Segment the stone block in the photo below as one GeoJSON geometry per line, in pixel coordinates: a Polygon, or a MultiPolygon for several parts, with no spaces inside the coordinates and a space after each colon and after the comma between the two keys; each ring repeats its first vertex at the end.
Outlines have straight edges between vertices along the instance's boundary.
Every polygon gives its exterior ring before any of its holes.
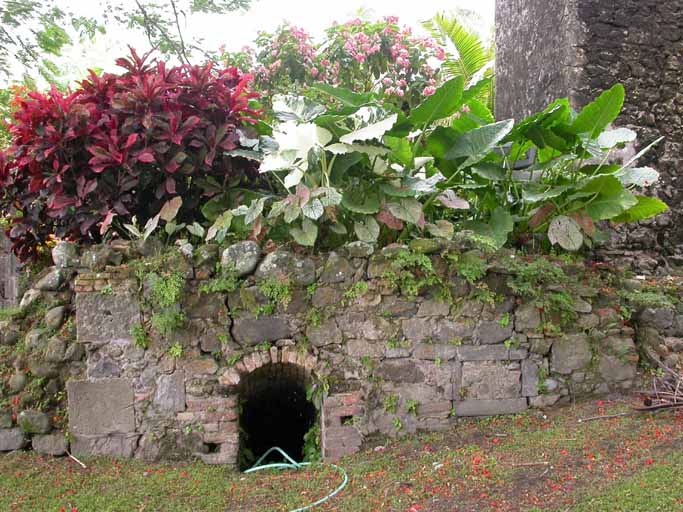
{"type": "Polygon", "coordinates": [[[581,369],[587,366],[591,362],[592,356],[592,351],[589,343],[588,338],[585,334],[567,334],[555,339],[553,343],[551,355],[551,366],[553,371],[563,374],[570,374],[572,371],[581,369]]]}
{"type": "Polygon", "coordinates": [[[631,362],[627,359],[618,357],[610,354],[601,354],[598,368],[601,376],[606,382],[620,382],[634,379],[637,371],[637,366],[635,362],[631,362]]]}
{"type": "Polygon", "coordinates": [[[498,362],[464,362],[462,369],[462,388],[466,391],[468,399],[485,400],[493,400],[515,398],[520,397],[521,381],[521,373],[519,369],[509,369],[506,364],[498,362]]]}
{"type": "Polygon", "coordinates": [[[331,318],[323,321],[317,326],[308,326],[306,330],[306,335],[313,346],[318,347],[335,344],[341,344],[343,340],[342,332],[339,328],[335,319],[331,318]]]}
{"type": "Polygon", "coordinates": [[[433,343],[420,343],[415,346],[413,353],[414,358],[425,360],[435,360],[448,361],[454,359],[457,354],[457,347],[452,345],[445,345],[433,343]]]}
{"type": "Polygon", "coordinates": [[[348,356],[359,358],[362,357],[372,357],[379,358],[383,356],[385,348],[384,344],[376,342],[369,342],[363,339],[352,339],[347,341],[346,345],[348,356]]]}
{"type": "Polygon", "coordinates": [[[105,295],[98,293],[78,293],[76,297],[76,318],[78,341],[87,343],[104,344],[117,339],[131,339],[130,331],[133,326],[140,323],[140,307],[136,296],[129,294],[122,294],[116,293],[109,295],[105,295]]]}
{"type": "Polygon", "coordinates": [[[25,410],[20,412],[17,418],[17,423],[23,432],[29,434],[48,434],[52,428],[51,420],[49,415],[43,412],[34,410],[25,410]]]}
{"type": "Polygon", "coordinates": [[[42,435],[34,435],[31,441],[33,450],[38,453],[55,456],[61,456],[65,454],[69,445],[63,432],[59,432],[54,434],[42,435]]]}
{"type": "Polygon", "coordinates": [[[246,316],[235,319],[232,332],[236,342],[243,346],[251,346],[260,344],[266,342],[271,342],[291,337],[292,333],[288,323],[284,317],[276,316],[266,316],[257,318],[252,316],[246,316]]]}
{"type": "Polygon", "coordinates": [[[493,345],[475,346],[465,345],[456,347],[457,359],[461,361],[486,361],[509,360],[520,360],[527,357],[527,353],[526,349],[509,349],[503,345],[493,345]]]}
{"type": "Polygon", "coordinates": [[[418,309],[417,314],[418,317],[443,316],[447,316],[450,311],[450,306],[448,302],[432,299],[428,299],[421,303],[418,309]]]}
{"type": "Polygon", "coordinates": [[[454,407],[457,416],[484,416],[493,415],[516,414],[523,412],[527,409],[527,398],[511,398],[513,399],[489,400],[467,400],[459,402],[455,402],[454,407]]]}
{"type": "Polygon", "coordinates": [[[223,251],[221,258],[221,266],[225,269],[234,270],[239,278],[252,273],[256,268],[261,256],[261,250],[258,244],[253,241],[242,241],[230,246],[223,251]]]}
{"type": "Polygon", "coordinates": [[[26,440],[24,434],[20,428],[15,428],[11,429],[0,429],[0,451],[11,451],[18,450],[24,447],[26,443],[26,440]]]}
{"type": "Polygon", "coordinates": [[[415,362],[409,359],[402,359],[400,360],[385,360],[378,366],[374,372],[374,376],[388,381],[400,383],[417,383],[424,382],[426,376],[415,362]]]}
{"type": "Polygon", "coordinates": [[[107,435],[92,435],[74,434],[71,443],[71,450],[74,455],[101,456],[110,456],[126,458],[132,458],[134,454],[138,444],[139,435],[132,433],[114,433],[107,435]]]}
{"type": "MultiPolygon", "coordinates": [[[[110,379],[93,382],[87,381],[68,381],[67,386],[69,418],[69,429],[72,434],[84,436],[93,436],[92,444],[84,438],[81,445],[88,446],[92,445],[94,449],[103,444],[96,439],[109,434],[131,433],[135,430],[134,403],[134,394],[131,381],[124,379],[110,379]]],[[[120,446],[122,451],[125,445],[122,440],[120,446]]]]}
{"type": "Polygon", "coordinates": [[[527,359],[521,362],[522,384],[522,396],[532,397],[538,395],[538,372],[539,368],[538,364],[534,361],[527,359]]]}
{"type": "Polygon", "coordinates": [[[513,320],[509,319],[506,325],[501,325],[501,322],[497,320],[480,322],[475,331],[475,339],[481,344],[493,345],[498,344],[512,337],[513,333],[513,320]]]}
{"type": "Polygon", "coordinates": [[[538,307],[532,303],[527,303],[518,308],[515,313],[515,329],[520,332],[533,331],[539,327],[541,323],[541,316],[538,307]]]}
{"type": "Polygon", "coordinates": [[[170,375],[160,375],[157,379],[157,385],[153,400],[154,407],[160,412],[167,413],[173,413],[185,410],[185,373],[182,371],[178,371],[170,375]]]}

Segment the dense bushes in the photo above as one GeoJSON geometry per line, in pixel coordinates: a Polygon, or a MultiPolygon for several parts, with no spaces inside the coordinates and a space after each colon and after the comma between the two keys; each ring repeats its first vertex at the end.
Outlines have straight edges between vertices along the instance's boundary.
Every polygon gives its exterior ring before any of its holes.
{"type": "Polygon", "coordinates": [[[91,73],[76,91],[64,94],[54,88],[45,94],[34,92],[19,100],[12,127],[13,144],[5,154],[0,154],[0,208],[15,218],[9,234],[16,252],[23,260],[33,255],[38,245],[50,235],[78,240],[94,240],[135,217],[143,223],[155,215],[170,197],[183,196],[183,205],[178,218],[187,222],[195,220],[198,209],[208,197],[258,177],[254,163],[230,153],[242,148],[240,128],[257,122],[259,115],[248,103],[256,95],[247,91],[250,77],[233,68],[218,70],[211,65],[169,68],[162,62],[149,63],[147,55],[140,57],[132,50],[130,58],[117,60],[117,64],[127,71],[121,75],[91,73]]]}
{"type": "Polygon", "coordinates": [[[386,100],[409,108],[418,104],[424,96],[432,95],[437,85],[439,70],[438,62],[445,58],[445,51],[430,38],[414,36],[409,27],[401,26],[397,17],[388,17],[377,21],[367,21],[355,19],[343,24],[335,24],[326,30],[326,39],[317,45],[302,28],[286,24],[281,26],[273,33],[261,33],[255,42],[254,47],[247,47],[241,52],[224,56],[228,64],[255,70],[256,85],[265,95],[301,93],[307,91],[310,85],[317,82],[346,88],[359,92],[378,92],[384,94],[386,100]]]}

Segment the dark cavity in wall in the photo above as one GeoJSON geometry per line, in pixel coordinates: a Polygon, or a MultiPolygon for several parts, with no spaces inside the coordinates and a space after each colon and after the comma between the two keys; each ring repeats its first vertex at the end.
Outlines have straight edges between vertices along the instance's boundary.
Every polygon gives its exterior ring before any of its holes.
{"type": "MultiPolygon", "coordinates": [[[[263,366],[255,370],[242,381],[240,396],[241,411],[240,416],[240,470],[247,469],[270,448],[276,446],[281,448],[295,460],[301,461],[303,457],[304,436],[316,421],[317,413],[315,406],[308,400],[306,390],[308,379],[305,369],[293,364],[285,363],[278,363],[263,366]]],[[[274,456],[265,462],[281,461],[281,457],[274,456]]]]}

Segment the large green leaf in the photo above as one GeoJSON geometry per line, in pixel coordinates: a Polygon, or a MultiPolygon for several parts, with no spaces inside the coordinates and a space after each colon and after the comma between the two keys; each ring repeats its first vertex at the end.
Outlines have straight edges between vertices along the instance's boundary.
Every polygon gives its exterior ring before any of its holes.
{"type": "Polygon", "coordinates": [[[511,119],[483,126],[466,133],[456,140],[455,144],[446,153],[445,158],[451,160],[467,157],[465,161],[460,166],[464,167],[475,164],[481,160],[509,133],[515,123],[511,119]]]}
{"type": "Polygon", "coordinates": [[[616,119],[621,111],[623,104],[625,95],[624,88],[621,84],[617,84],[601,94],[597,99],[585,106],[575,119],[571,127],[572,131],[577,134],[587,134],[590,139],[594,139],[598,137],[610,123],[616,119]]]}
{"type": "Polygon", "coordinates": [[[380,226],[374,218],[375,217],[367,216],[361,220],[354,222],[354,230],[358,239],[364,242],[373,243],[377,241],[380,231],[380,226]]]}
{"type": "Polygon", "coordinates": [[[354,107],[359,107],[368,103],[373,99],[372,93],[357,93],[341,87],[336,87],[322,83],[316,83],[310,86],[311,89],[317,90],[329,95],[338,100],[344,105],[354,107]]]}
{"type": "Polygon", "coordinates": [[[462,98],[464,85],[462,76],[458,76],[446,82],[439,87],[433,95],[429,96],[419,105],[412,110],[409,119],[414,126],[422,126],[443,118],[449,117],[459,110],[462,105],[462,98]]]}
{"type": "Polygon", "coordinates": [[[291,235],[297,243],[303,246],[314,246],[318,232],[318,228],[316,224],[308,218],[304,218],[301,227],[294,227],[290,228],[290,233],[291,235]]]}
{"type": "Polygon", "coordinates": [[[594,220],[607,220],[615,217],[637,204],[637,197],[624,189],[616,195],[611,195],[607,196],[601,195],[595,200],[586,205],[585,209],[589,216],[594,220]]]}
{"type": "Polygon", "coordinates": [[[349,188],[344,193],[342,199],[342,206],[351,211],[356,213],[369,214],[373,214],[379,212],[380,208],[380,202],[378,194],[372,191],[366,191],[356,188],[349,188]]]}
{"type": "Polygon", "coordinates": [[[422,204],[417,200],[408,198],[404,198],[397,203],[392,202],[387,204],[387,208],[393,216],[399,219],[412,224],[418,224],[422,218],[422,204]]]}
{"type": "Polygon", "coordinates": [[[665,212],[668,210],[668,206],[660,200],[655,198],[643,196],[636,196],[637,203],[633,206],[616,217],[613,218],[612,221],[621,223],[628,222],[634,222],[650,218],[665,212]]]}

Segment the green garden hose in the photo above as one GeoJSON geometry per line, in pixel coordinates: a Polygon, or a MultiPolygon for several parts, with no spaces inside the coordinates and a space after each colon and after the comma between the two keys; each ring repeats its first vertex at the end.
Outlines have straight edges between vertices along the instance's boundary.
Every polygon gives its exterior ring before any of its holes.
{"type": "MultiPolygon", "coordinates": [[[[252,467],[243,473],[251,473],[267,469],[299,469],[312,464],[309,462],[303,462],[299,463],[293,460],[288,454],[278,447],[272,447],[261,456],[252,467]],[[287,462],[266,464],[260,465],[263,460],[274,451],[280,453],[287,462]]],[[[343,476],[343,482],[333,492],[313,503],[309,505],[289,511],[290,512],[302,512],[313,508],[324,503],[339,493],[348,484],[348,475],[344,469],[334,464],[329,464],[343,476]]]]}

